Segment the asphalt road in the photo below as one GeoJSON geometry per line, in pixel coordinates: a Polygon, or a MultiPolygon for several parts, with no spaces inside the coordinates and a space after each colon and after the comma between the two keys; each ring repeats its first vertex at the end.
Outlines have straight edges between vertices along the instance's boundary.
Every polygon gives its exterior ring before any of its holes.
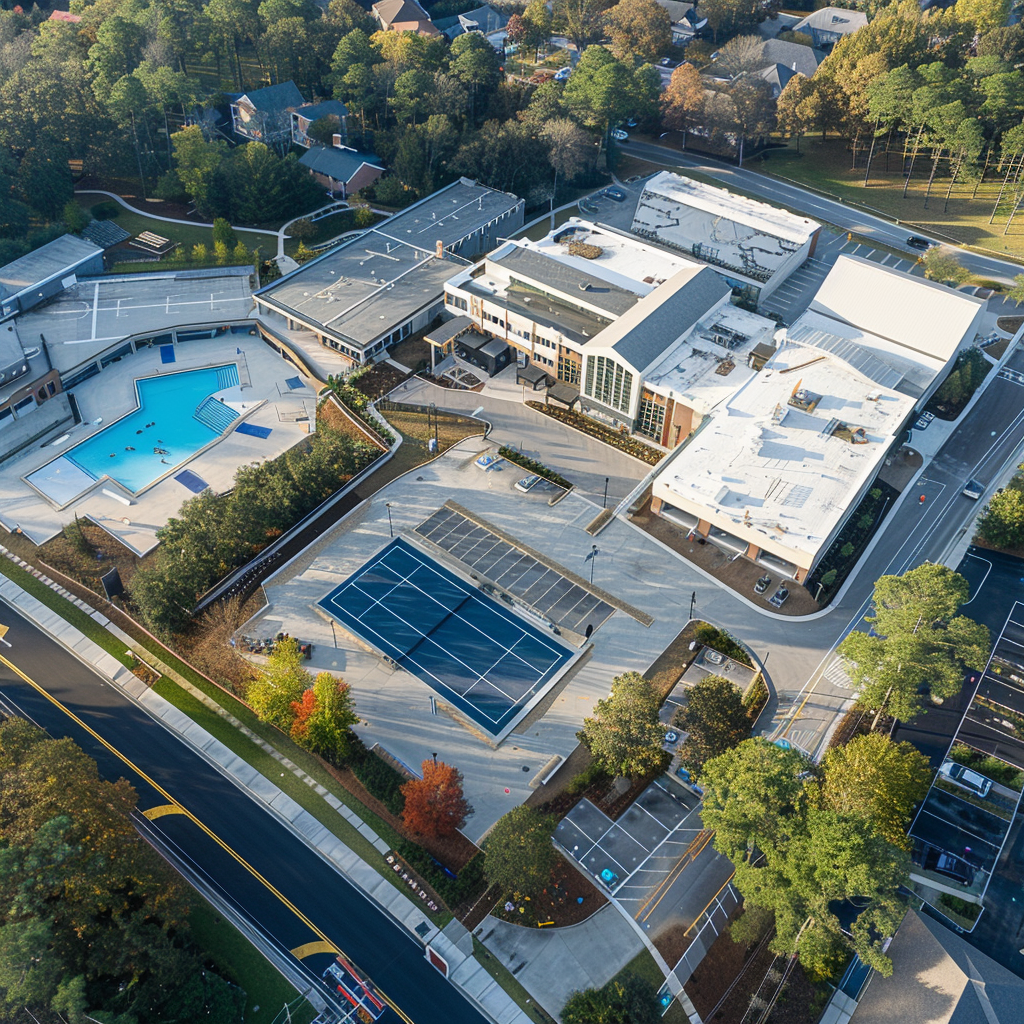
{"type": "MultiPolygon", "coordinates": [[[[686,153],[672,147],[640,142],[628,142],[622,145],[623,151],[633,156],[670,167],[691,168],[771,202],[785,205],[834,225],[915,256],[920,255],[905,244],[909,234],[924,235],[920,229],[903,227],[840,202],[746,169],[742,169],[706,156],[686,153]]],[[[963,250],[957,253],[961,262],[974,273],[1008,281],[1021,272],[1020,264],[963,250]]],[[[866,190],[865,203],[870,202],[870,190],[866,190]]]]}
{"type": "MultiPolygon", "coordinates": [[[[272,816],[121,693],[5,604],[2,611],[12,649],[0,648],[0,653],[32,680],[43,684],[57,706],[0,661],[0,699],[56,737],[71,736],[97,763],[104,778],[126,777],[138,791],[140,813],[168,803],[168,795],[195,817],[176,812],[162,816],[146,825],[215,892],[248,918],[284,956],[303,944],[326,939],[369,975],[400,1013],[389,1011],[384,1018],[426,1024],[481,1022],[485,1019],[424,959],[420,946],[272,816]],[[86,731],[86,725],[114,750],[86,731]]],[[[314,986],[333,957],[332,953],[317,953],[295,962],[314,986]]]]}

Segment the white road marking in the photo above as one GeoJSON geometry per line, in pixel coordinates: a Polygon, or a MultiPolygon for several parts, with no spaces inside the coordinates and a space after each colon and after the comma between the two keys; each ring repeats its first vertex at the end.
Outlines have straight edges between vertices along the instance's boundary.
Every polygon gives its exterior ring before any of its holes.
{"type": "Polygon", "coordinates": [[[100,284],[97,282],[94,287],[94,294],[92,310],[92,316],[91,339],[95,339],[96,335],[100,284]]]}
{"type": "Polygon", "coordinates": [[[823,675],[829,682],[838,687],[845,689],[853,689],[853,683],[848,674],[846,667],[846,662],[843,657],[837,656],[826,669],[823,675]]]}

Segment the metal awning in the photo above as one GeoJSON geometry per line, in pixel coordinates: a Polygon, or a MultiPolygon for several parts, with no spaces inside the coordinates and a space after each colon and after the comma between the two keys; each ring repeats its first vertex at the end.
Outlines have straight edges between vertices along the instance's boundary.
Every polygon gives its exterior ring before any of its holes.
{"type": "Polygon", "coordinates": [[[696,529],[699,524],[699,518],[693,515],[663,502],[660,513],[663,517],[678,525],[688,530],[696,529]]]}
{"type": "Polygon", "coordinates": [[[713,526],[708,535],[708,540],[719,548],[733,553],[744,554],[747,552],[749,545],[748,541],[731,534],[720,528],[713,526]]]}
{"type": "Polygon", "coordinates": [[[578,390],[567,384],[561,381],[556,381],[548,387],[546,395],[547,399],[555,401],[571,409],[580,399],[580,394],[578,390]]]}
{"type": "Polygon", "coordinates": [[[424,336],[424,340],[436,347],[441,347],[475,325],[474,321],[469,316],[458,316],[441,324],[435,329],[424,336]]]}
{"type": "Polygon", "coordinates": [[[756,563],[775,571],[790,579],[795,579],[796,575],[799,570],[798,566],[768,552],[762,550],[756,559],[756,563]]]}

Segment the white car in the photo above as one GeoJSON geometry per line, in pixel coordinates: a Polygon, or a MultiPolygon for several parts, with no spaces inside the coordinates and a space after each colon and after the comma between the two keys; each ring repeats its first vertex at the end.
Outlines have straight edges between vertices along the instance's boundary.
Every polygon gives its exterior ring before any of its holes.
{"type": "Polygon", "coordinates": [[[536,475],[530,475],[516,482],[514,486],[516,490],[524,493],[528,492],[539,483],[541,478],[536,475]]]}
{"type": "Polygon", "coordinates": [[[984,485],[978,481],[972,478],[967,483],[962,490],[962,494],[967,497],[974,500],[978,500],[984,492],[984,485]]]}
{"type": "Polygon", "coordinates": [[[621,142],[623,141],[627,141],[629,137],[627,132],[621,129],[613,129],[610,133],[611,138],[621,142]]]}
{"type": "Polygon", "coordinates": [[[951,783],[980,797],[986,797],[992,786],[992,780],[956,762],[946,761],[939,769],[939,774],[951,783]]]}
{"type": "Polygon", "coordinates": [[[484,454],[475,460],[475,465],[484,471],[488,471],[494,468],[504,461],[501,457],[495,454],[484,454]]]}
{"type": "Polygon", "coordinates": [[[554,77],[554,80],[560,82],[566,82],[572,73],[572,69],[570,66],[566,66],[557,71],[554,77]]]}

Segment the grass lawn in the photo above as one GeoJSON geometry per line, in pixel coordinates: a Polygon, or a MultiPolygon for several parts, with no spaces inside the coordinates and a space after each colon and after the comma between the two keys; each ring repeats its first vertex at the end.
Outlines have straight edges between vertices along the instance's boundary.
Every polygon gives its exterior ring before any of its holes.
{"type": "Polygon", "coordinates": [[[188,918],[193,939],[206,956],[215,963],[219,974],[246,991],[245,1020],[251,1024],[272,1024],[288,1003],[293,1024],[308,1024],[316,1014],[313,1006],[299,998],[295,989],[230,922],[225,919],[205,900],[196,895],[188,918]]]}
{"type": "MultiPolygon", "coordinates": [[[[149,270],[203,266],[200,264],[186,263],[182,253],[190,253],[193,246],[202,243],[212,251],[213,243],[212,229],[192,224],[166,222],[138,214],[126,209],[118,204],[119,212],[113,221],[135,236],[146,230],[179,243],[179,248],[163,259],[154,263],[139,263],[125,262],[114,266],[114,272],[144,272],[149,270]]],[[[277,254],[277,240],[270,235],[254,232],[246,229],[236,228],[236,236],[250,248],[259,247],[263,256],[272,256],[277,254]]],[[[78,203],[88,215],[92,207],[102,202],[115,202],[101,195],[78,194],[78,203]]],[[[212,258],[207,265],[216,265],[212,258]]]]}
{"type": "MultiPolygon", "coordinates": [[[[347,209],[313,222],[315,233],[311,238],[303,240],[307,246],[314,246],[323,244],[340,235],[356,229],[354,210],[347,209]]],[[[285,254],[293,256],[297,253],[299,245],[299,239],[286,234],[285,245],[285,254]]],[[[374,215],[374,224],[385,218],[379,215],[374,215]]]]}
{"type": "Polygon", "coordinates": [[[1008,206],[1006,200],[993,226],[988,224],[1001,180],[991,176],[978,190],[978,198],[971,200],[973,186],[965,183],[955,186],[947,212],[943,212],[945,193],[949,183],[944,161],[936,175],[927,209],[924,203],[930,164],[927,153],[918,156],[907,197],[903,199],[902,147],[890,153],[888,174],[885,170],[885,155],[875,154],[869,186],[865,188],[863,160],[857,170],[851,168],[851,155],[843,139],[805,137],[801,142],[799,155],[793,142],[784,148],[772,150],[768,161],[752,160],[744,166],[749,170],[795,180],[905,224],[909,231],[916,228],[960,244],[982,247],[1000,254],[1024,260],[1024,216],[1015,220],[1008,235],[1003,236],[1008,206]]]}
{"type": "MultiPolygon", "coordinates": [[[[665,982],[665,978],[650,952],[646,948],[617,973],[612,981],[620,981],[629,975],[635,975],[641,977],[654,987],[656,991],[660,991],[665,982]]],[[[667,1012],[661,1019],[669,1024],[688,1024],[688,1017],[678,1001],[674,1001],[667,1012]]]]}

